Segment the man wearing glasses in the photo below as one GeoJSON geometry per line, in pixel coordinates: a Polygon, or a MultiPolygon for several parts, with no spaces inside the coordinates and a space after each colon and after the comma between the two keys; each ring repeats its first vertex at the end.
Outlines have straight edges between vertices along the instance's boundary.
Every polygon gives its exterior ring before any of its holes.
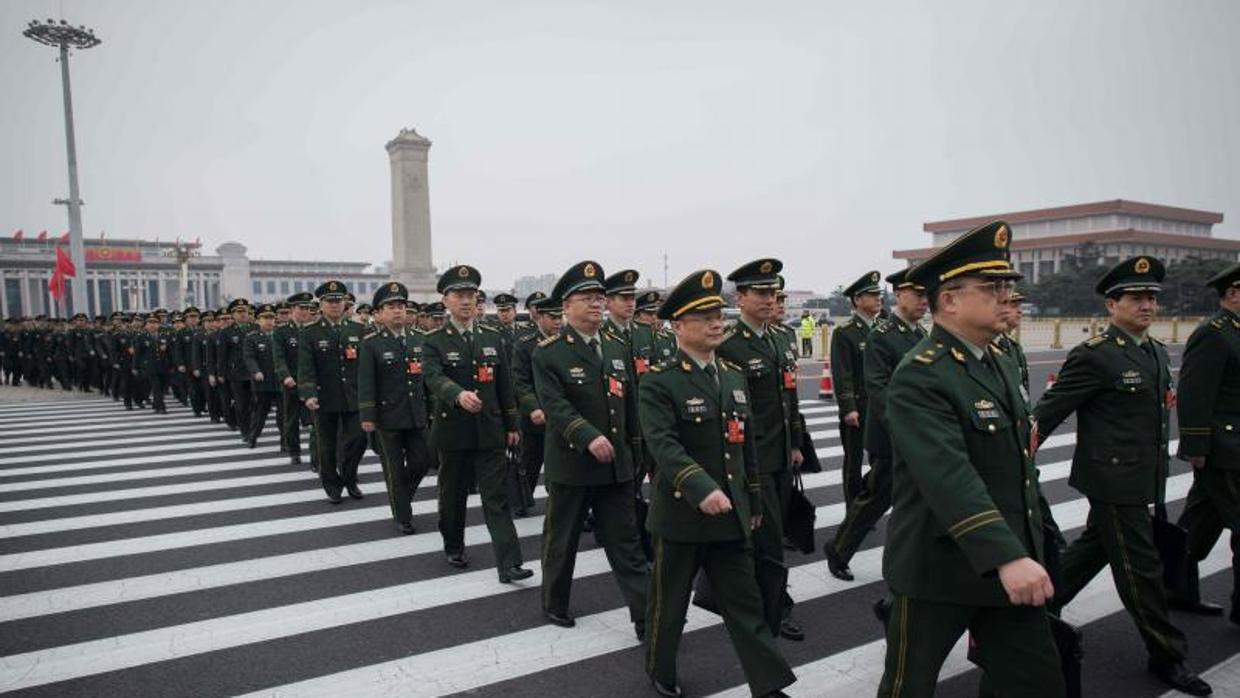
{"type": "Polygon", "coordinates": [[[977,640],[979,662],[999,695],[1033,698],[1060,698],[1066,692],[1044,605],[1055,593],[1043,564],[1040,494],[1032,455],[1029,450],[1030,417],[1013,364],[996,360],[989,343],[1006,328],[998,310],[1019,274],[1009,265],[1010,226],[997,220],[965,234],[908,272],[909,281],[925,288],[935,328],[902,359],[891,380],[885,398],[887,421],[901,426],[890,433],[893,449],[893,504],[883,562],[884,576],[894,597],[888,624],[885,669],[878,695],[908,698],[933,695],[942,662],[966,629],[977,640]]]}

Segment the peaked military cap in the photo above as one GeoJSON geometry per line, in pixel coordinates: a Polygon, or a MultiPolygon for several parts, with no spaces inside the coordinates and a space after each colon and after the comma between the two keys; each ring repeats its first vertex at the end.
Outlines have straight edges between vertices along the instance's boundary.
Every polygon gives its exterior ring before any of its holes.
{"type": "Polygon", "coordinates": [[[437,285],[437,291],[442,294],[459,289],[478,289],[481,283],[481,273],[476,269],[467,265],[458,265],[447,270],[440,278],[437,285]]]}
{"type": "Polygon", "coordinates": [[[550,296],[558,299],[562,302],[573,294],[588,291],[605,291],[604,274],[602,267],[598,263],[586,260],[578,263],[569,268],[558,280],[550,296]]]}
{"type": "Polygon", "coordinates": [[[195,315],[201,315],[201,311],[195,306],[190,305],[185,308],[183,312],[184,316],[195,315]]]}
{"type": "Polygon", "coordinates": [[[738,290],[746,288],[765,289],[778,289],[782,287],[779,274],[783,266],[781,260],[770,258],[764,258],[749,262],[736,269],[727,276],[727,280],[732,281],[738,290]]]}
{"type": "Polygon", "coordinates": [[[657,312],[662,299],[660,293],[656,290],[650,290],[637,297],[636,304],[636,310],[640,312],[657,312]]]}
{"type": "Polygon", "coordinates": [[[1023,276],[1010,265],[1010,227],[1006,222],[998,220],[978,227],[962,235],[910,270],[908,278],[923,286],[932,293],[945,283],[953,279],[969,276],[978,276],[997,279],[1019,279],[1023,276]]]}
{"type": "Polygon", "coordinates": [[[158,315],[152,313],[145,316],[143,319],[146,324],[160,324],[160,319],[158,315]]]}
{"type": "Polygon", "coordinates": [[[524,307],[528,310],[532,308],[536,310],[535,304],[539,301],[547,298],[547,294],[541,291],[535,291],[527,296],[524,301],[524,307]]]}
{"type": "Polygon", "coordinates": [[[107,320],[106,316],[102,315],[103,314],[99,314],[94,316],[94,321],[97,322],[102,322],[107,320]]]}
{"type": "Polygon", "coordinates": [[[365,312],[368,313],[372,311],[372,306],[365,303],[361,303],[356,306],[356,311],[359,313],[365,312]]]}
{"type": "Polygon", "coordinates": [[[708,269],[694,272],[686,277],[670,291],[660,307],[658,314],[659,319],[675,320],[689,313],[694,313],[717,309],[723,307],[722,280],[718,272],[708,269]]]}
{"type": "Polygon", "coordinates": [[[313,303],[315,299],[314,294],[307,292],[299,292],[288,296],[287,301],[290,305],[309,305],[313,303]]]}
{"type": "Polygon", "coordinates": [[[880,281],[882,277],[877,270],[868,272],[844,289],[843,295],[851,299],[860,294],[875,293],[881,293],[880,281]]]}
{"type": "Polygon", "coordinates": [[[202,320],[213,320],[216,318],[216,314],[214,310],[207,309],[201,313],[202,320]]]}
{"type": "Polygon", "coordinates": [[[603,282],[606,295],[627,295],[636,293],[636,283],[640,275],[636,270],[626,269],[608,276],[603,282]]]}
{"type": "Polygon", "coordinates": [[[917,283],[908,277],[912,267],[909,267],[896,272],[885,277],[885,280],[897,290],[906,289],[912,289],[918,291],[926,291],[925,287],[917,283]]]}
{"type": "Polygon", "coordinates": [[[289,312],[293,306],[286,301],[281,301],[274,304],[276,308],[277,312],[289,312]]]}
{"type": "Polygon", "coordinates": [[[533,307],[538,313],[554,316],[562,315],[563,309],[562,304],[562,300],[555,296],[548,296],[543,293],[543,297],[535,301],[533,307]]]}
{"type": "Polygon", "coordinates": [[[518,300],[514,295],[506,293],[500,293],[494,297],[493,302],[497,309],[506,309],[515,308],[518,300]]]}
{"type": "Polygon", "coordinates": [[[171,322],[180,322],[184,320],[184,317],[182,313],[178,311],[174,311],[169,315],[171,322]]]}
{"type": "Polygon", "coordinates": [[[109,319],[110,320],[125,319],[125,314],[119,311],[115,311],[110,314],[109,319]]]}
{"type": "Polygon", "coordinates": [[[406,309],[410,311],[416,312],[420,312],[422,307],[418,302],[411,300],[406,300],[406,309]]]}
{"type": "Polygon", "coordinates": [[[1218,273],[1206,281],[1206,285],[1213,287],[1222,295],[1229,287],[1240,287],[1240,263],[1236,263],[1218,273]]]}
{"type": "Polygon", "coordinates": [[[316,288],[314,295],[320,300],[342,300],[346,298],[348,294],[347,286],[344,283],[337,280],[328,280],[316,288]]]}
{"type": "Polygon", "coordinates": [[[381,285],[375,292],[373,298],[373,306],[377,309],[382,307],[385,303],[392,302],[408,302],[408,288],[403,284],[396,281],[390,281],[381,285]]]}
{"type": "Polygon", "coordinates": [[[1025,300],[1026,296],[1019,291],[1013,290],[1008,297],[1008,302],[1014,304],[1019,304],[1025,300]]]}
{"type": "Polygon", "coordinates": [[[786,282],[785,277],[777,275],[778,283],[776,294],[776,300],[787,299],[787,294],[785,290],[786,282]]]}
{"type": "Polygon", "coordinates": [[[351,292],[347,292],[345,295],[345,300],[348,305],[356,304],[356,296],[351,292]]]}
{"type": "Polygon", "coordinates": [[[79,319],[86,320],[88,319],[87,314],[79,312],[73,315],[71,319],[73,322],[79,319]]]}
{"type": "Polygon", "coordinates": [[[480,288],[477,293],[477,301],[480,303],[485,303],[488,297],[486,292],[480,288]]]}
{"type": "Polygon", "coordinates": [[[268,316],[273,317],[276,315],[276,307],[272,304],[267,303],[259,305],[256,313],[258,317],[268,316]]]}
{"type": "Polygon", "coordinates": [[[1161,283],[1165,276],[1165,266],[1160,260],[1149,256],[1139,256],[1124,260],[1111,268],[1098,282],[1095,288],[1096,292],[1104,296],[1118,295],[1127,292],[1161,292],[1161,283]]]}
{"type": "Polygon", "coordinates": [[[253,308],[247,298],[236,298],[228,304],[226,312],[231,313],[235,310],[243,308],[248,309],[253,308]]]}
{"type": "Polygon", "coordinates": [[[441,302],[426,303],[422,308],[422,312],[433,318],[442,318],[446,312],[444,304],[441,302]]]}

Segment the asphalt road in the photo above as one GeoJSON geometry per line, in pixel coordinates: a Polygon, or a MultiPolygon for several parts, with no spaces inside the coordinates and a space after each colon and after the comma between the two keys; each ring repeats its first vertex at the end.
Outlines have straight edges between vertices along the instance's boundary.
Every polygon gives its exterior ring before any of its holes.
{"type": "MultiPolygon", "coordinates": [[[[458,571],[445,565],[435,527],[433,477],[424,482],[415,499],[416,536],[398,536],[390,519],[376,458],[368,453],[361,472],[366,499],[329,507],[310,471],[288,465],[269,436],[253,451],[241,447],[233,434],[174,405],[166,417],[127,411],[100,397],[53,403],[6,404],[0,388],[0,691],[46,696],[392,695],[615,696],[652,695],[641,669],[642,656],[603,556],[590,535],[583,536],[573,594],[577,627],[566,630],[543,623],[537,577],[512,586],[497,583],[487,534],[475,501],[468,520],[469,570],[458,571]]],[[[881,671],[883,641],[868,604],[885,593],[879,571],[885,527],[881,524],[852,563],[858,581],[844,584],[828,575],[820,556],[791,553],[790,587],[807,640],[780,644],[801,679],[788,692],[808,696],[872,696],[881,671]]],[[[1164,688],[1146,674],[1139,638],[1120,606],[1109,576],[1104,574],[1066,610],[1068,618],[1084,627],[1086,696],[1162,696],[1164,688]]],[[[739,666],[717,617],[693,609],[680,652],[680,683],[693,695],[746,695],[739,666]]],[[[835,406],[817,400],[816,369],[808,363],[802,370],[804,406],[825,471],[805,478],[808,497],[817,505],[820,545],[842,518],[835,406]]],[[[1044,490],[1069,538],[1083,526],[1087,503],[1065,483],[1075,427],[1067,423],[1039,454],[1044,490]]],[[[1240,654],[1240,631],[1224,620],[1175,615],[1192,642],[1191,664],[1202,671],[1240,654]]],[[[1230,593],[1230,554],[1223,541],[1203,565],[1203,594],[1220,601],[1230,593]]],[[[945,665],[939,695],[976,696],[977,674],[957,650],[945,665]]],[[[527,566],[538,569],[541,516],[517,521],[527,566]]],[[[1035,399],[1064,352],[1031,354],[1035,399]]],[[[1191,477],[1177,461],[1168,487],[1172,513],[1178,512],[1191,477]]],[[[1220,666],[1216,681],[1232,680],[1220,666]]]]}

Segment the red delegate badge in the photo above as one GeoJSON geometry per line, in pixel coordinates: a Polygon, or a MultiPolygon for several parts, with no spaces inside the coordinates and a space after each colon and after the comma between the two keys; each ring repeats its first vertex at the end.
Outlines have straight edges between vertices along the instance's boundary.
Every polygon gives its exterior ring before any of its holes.
{"type": "Polygon", "coordinates": [[[422,373],[422,369],[420,361],[414,360],[409,360],[407,364],[407,373],[410,375],[419,375],[422,373]]]}
{"type": "Polygon", "coordinates": [[[476,371],[475,380],[479,383],[489,383],[494,382],[494,367],[489,365],[478,365],[476,371]]]}
{"type": "Polygon", "coordinates": [[[344,355],[346,360],[356,360],[358,355],[357,348],[353,346],[346,346],[345,348],[344,355]]]}
{"type": "Polygon", "coordinates": [[[615,378],[608,376],[608,389],[610,394],[618,398],[624,398],[624,387],[623,383],[615,378]]]}
{"type": "Polygon", "coordinates": [[[1176,407],[1178,403],[1177,392],[1174,388],[1170,388],[1166,391],[1165,398],[1165,408],[1172,409],[1176,407]]]}
{"type": "Polygon", "coordinates": [[[785,370],[783,373],[783,386],[785,390],[797,390],[797,381],[796,372],[789,370],[785,370]]]}
{"type": "Polygon", "coordinates": [[[731,444],[743,444],[745,441],[745,426],[743,421],[739,419],[734,418],[727,421],[727,442],[731,444]]]}
{"type": "Polygon", "coordinates": [[[642,375],[650,370],[650,364],[648,359],[641,357],[636,357],[634,360],[635,366],[635,370],[638,375],[642,375]]]}

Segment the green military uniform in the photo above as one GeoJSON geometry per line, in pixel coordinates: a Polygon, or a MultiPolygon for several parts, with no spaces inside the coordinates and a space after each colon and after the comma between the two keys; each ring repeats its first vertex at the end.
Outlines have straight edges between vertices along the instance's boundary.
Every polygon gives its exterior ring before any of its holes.
{"type": "MultiPolygon", "coordinates": [[[[783,524],[793,484],[793,454],[799,452],[802,424],[797,393],[797,367],[795,353],[778,338],[764,321],[752,327],[743,317],[728,329],[717,351],[718,357],[742,368],[749,398],[749,429],[757,452],[763,523],[752,535],[757,558],[784,564],[783,524]]],[[[742,266],[727,276],[737,289],[777,289],[782,262],[775,259],[759,259],[742,266]]],[[[792,598],[784,592],[780,609],[767,609],[767,617],[781,617],[779,632],[790,639],[803,640],[803,632],[788,617],[792,604],[792,598]]]]}
{"type": "MultiPolygon", "coordinates": [[[[299,362],[299,348],[302,326],[293,319],[286,323],[277,326],[273,332],[273,340],[277,348],[272,359],[281,388],[281,398],[283,405],[281,434],[284,451],[288,453],[292,464],[301,464],[301,443],[300,434],[302,425],[310,426],[309,445],[312,462],[316,448],[316,437],[312,427],[313,421],[300,398],[297,385],[299,362]],[[290,378],[294,384],[291,388],[285,383],[290,378]]],[[[298,292],[288,297],[287,303],[297,306],[311,306],[315,297],[309,292],[298,292]]],[[[317,468],[317,461],[312,464],[317,468]]]]}
{"type": "MultiPolygon", "coordinates": [[[[278,349],[272,333],[261,330],[256,322],[243,340],[243,359],[251,380],[252,393],[250,422],[246,428],[249,448],[254,448],[262,432],[272,408],[279,397],[281,388],[274,366],[274,356],[278,349]]],[[[262,304],[257,310],[257,317],[270,317],[273,321],[277,312],[272,304],[262,304]]]]}
{"type": "MultiPolygon", "coordinates": [[[[848,505],[845,518],[824,550],[832,575],[850,581],[854,578],[847,565],[869,532],[892,506],[892,446],[886,411],[886,393],[892,377],[901,360],[925,337],[925,332],[916,321],[907,321],[894,312],[891,316],[877,322],[867,341],[863,359],[865,383],[868,402],[864,438],[865,448],[870,456],[870,465],[862,492],[848,505]]],[[[886,280],[898,290],[907,289],[924,292],[924,288],[906,277],[909,270],[905,269],[888,276],[886,280]]]]}
{"type": "Polygon", "coordinates": [[[134,356],[132,374],[139,379],[139,394],[143,400],[150,397],[155,413],[166,413],[164,394],[167,385],[168,371],[172,365],[172,342],[168,335],[158,330],[157,320],[149,317],[146,322],[147,331],[136,335],[134,342],[134,356]]]}
{"type": "MultiPolygon", "coordinates": [[[[570,626],[569,599],[579,540],[586,512],[592,510],[600,540],[640,637],[644,630],[648,577],[632,497],[635,461],[641,445],[635,436],[637,398],[628,345],[620,337],[598,328],[590,338],[569,324],[560,333],[541,341],[532,356],[534,380],[539,403],[547,418],[545,453],[547,495],[542,559],[544,612],[552,623],[570,626]],[[615,452],[609,463],[596,459],[589,447],[602,436],[615,452]]],[[[551,296],[568,301],[574,294],[603,292],[602,269],[597,263],[586,261],[571,267],[559,280],[551,296]]]]}
{"type": "MultiPolygon", "coordinates": [[[[251,418],[252,392],[252,378],[245,365],[243,351],[244,337],[255,328],[250,322],[235,322],[219,331],[217,346],[217,362],[219,374],[226,383],[226,401],[230,403],[235,422],[241,433],[242,439],[246,440],[251,418]]],[[[228,315],[233,315],[238,309],[251,307],[247,299],[237,298],[228,304],[228,315]]]]}
{"type": "MultiPolygon", "coordinates": [[[[521,442],[521,458],[518,471],[520,501],[511,502],[515,516],[523,516],[528,513],[527,504],[532,501],[544,460],[545,424],[535,424],[529,416],[534,412],[542,409],[534,385],[532,355],[539,342],[553,335],[546,335],[536,324],[533,329],[523,334],[517,339],[512,352],[512,376],[515,400],[520,418],[521,442]]],[[[561,310],[559,302],[548,298],[545,293],[535,292],[526,299],[525,304],[527,309],[539,314],[560,316],[561,310]]]]}
{"type": "MultiPolygon", "coordinates": [[[[413,534],[411,501],[429,466],[429,452],[427,442],[427,396],[424,385],[422,362],[422,335],[403,327],[395,331],[376,322],[375,329],[362,340],[358,372],[359,417],[362,423],[373,425],[384,473],[391,512],[402,533],[413,534]]],[[[407,287],[397,282],[383,284],[375,293],[372,304],[377,312],[388,304],[405,304],[408,294],[407,287]]]]}
{"type": "Polygon", "coordinates": [[[631,335],[635,366],[639,380],[654,364],[674,358],[678,348],[675,336],[672,332],[655,324],[646,324],[639,319],[641,314],[647,312],[656,313],[661,302],[661,295],[656,291],[647,291],[637,297],[637,308],[638,316],[633,324],[631,335]]]}
{"type": "MultiPolygon", "coordinates": [[[[299,339],[297,380],[299,395],[303,401],[317,397],[318,409],[313,411],[317,441],[317,452],[314,459],[319,468],[320,479],[331,503],[340,503],[342,490],[347,490],[351,497],[359,498],[363,495],[357,485],[357,469],[366,447],[366,440],[361,430],[358,414],[357,377],[358,350],[365,328],[360,324],[341,317],[340,322],[332,322],[325,314],[320,320],[302,328],[299,339]]],[[[322,301],[344,300],[347,290],[341,281],[331,280],[317,287],[315,294],[322,301]]]]}
{"type": "MultiPolygon", "coordinates": [[[[752,692],[764,696],[796,681],[764,619],[763,604],[755,576],[750,517],[763,511],[755,441],[747,436],[750,411],[744,374],[739,367],[713,357],[699,365],[683,348],[674,359],[655,366],[643,379],[639,399],[639,416],[647,446],[656,463],[647,526],[654,540],[655,555],[647,617],[646,670],[662,693],[678,695],[676,658],[694,579],[704,569],[752,692]],[[729,512],[707,516],[698,506],[715,491],[721,491],[732,504],[729,512]]],[[[692,274],[671,291],[658,312],[661,319],[681,320],[689,313],[717,311],[723,304],[719,274],[709,269],[692,274]]]]}
{"type": "MultiPolygon", "coordinates": [[[[831,365],[839,419],[838,426],[843,450],[842,479],[845,501],[850,504],[863,488],[862,472],[865,426],[868,406],[863,361],[867,340],[874,322],[855,312],[851,318],[839,324],[832,336],[830,348],[831,365]],[[856,428],[845,423],[845,415],[856,411],[860,419],[856,428]]],[[[880,292],[878,271],[872,271],[863,276],[844,290],[844,295],[851,299],[859,295],[880,292]]]]}
{"type": "MultiPolygon", "coordinates": [[[[894,598],[888,624],[885,669],[878,696],[933,696],[943,660],[964,631],[969,630],[976,641],[978,661],[1000,695],[1054,698],[1065,693],[1059,661],[1044,608],[1012,605],[996,571],[1003,565],[1023,559],[1042,560],[1040,491],[1029,442],[1032,422],[1011,363],[997,360],[985,345],[970,344],[937,323],[930,335],[918,342],[897,366],[883,399],[887,424],[902,426],[892,430],[892,505],[882,569],[894,598]]],[[[999,221],[970,231],[910,271],[908,278],[934,296],[941,284],[979,278],[1000,280],[1018,277],[1008,261],[1009,226],[999,221]]]]}
{"type": "MultiPolygon", "coordinates": [[[[1233,560],[1232,622],[1240,624],[1240,578],[1237,573],[1240,556],[1240,398],[1240,315],[1224,306],[1190,335],[1183,357],[1178,394],[1178,416],[1180,435],[1178,454],[1180,458],[1203,458],[1204,462],[1194,470],[1194,481],[1178,524],[1187,530],[1189,555],[1194,564],[1207,556],[1224,528],[1230,529],[1233,560]]],[[[1240,289],[1240,263],[1219,273],[1208,282],[1225,298],[1229,289],[1240,289]]],[[[1189,579],[1196,581],[1195,568],[1189,579]]]]}
{"type": "MultiPolygon", "coordinates": [[[[1110,566],[1120,598],[1139,629],[1154,668],[1180,667],[1187,651],[1185,635],[1170,621],[1161,565],[1148,510],[1150,503],[1163,504],[1168,466],[1169,418],[1174,392],[1166,347],[1152,338],[1137,338],[1113,324],[1101,334],[1075,347],[1069,354],[1054,385],[1041,398],[1035,409],[1039,439],[1045,439],[1074,411],[1077,415],[1077,441],[1069,483],[1089,498],[1090,510],[1084,531],[1062,552],[1060,580],[1053,604],[1059,608],[1069,603],[1105,566],[1110,566]]],[[[1103,276],[1096,289],[1100,295],[1117,299],[1126,293],[1156,292],[1165,273],[1161,262],[1146,256],[1122,261],[1103,276]]]]}
{"type": "MultiPolygon", "coordinates": [[[[502,339],[497,332],[474,323],[458,328],[454,318],[448,325],[427,334],[423,350],[423,369],[427,385],[437,403],[432,430],[434,444],[439,453],[439,526],[450,565],[465,567],[464,536],[467,499],[471,483],[476,480],[502,583],[531,577],[532,573],[522,567],[521,552],[506,493],[505,464],[506,433],[517,432],[517,417],[509,364],[505,361],[502,339]],[[458,397],[465,391],[474,391],[483,404],[480,412],[472,414],[459,405],[458,397]]],[[[479,288],[481,277],[475,268],[463,265],[451,268],[441,278],[437,289],[442,293],[479,288]]]]}

